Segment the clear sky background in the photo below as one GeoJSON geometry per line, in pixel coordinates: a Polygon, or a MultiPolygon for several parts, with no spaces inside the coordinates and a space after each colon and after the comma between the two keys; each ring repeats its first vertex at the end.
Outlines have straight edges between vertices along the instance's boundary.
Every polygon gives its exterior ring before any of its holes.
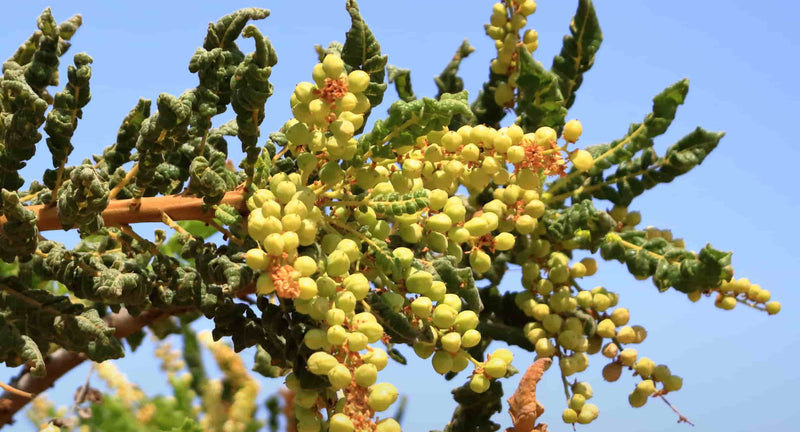
{"type": "MultiPolygon", "coordinates": [[[[800,6],[784,0],[677,1],[598,1],[596,5],[605,40],[568,117],[581,119],[585,131],[578,145],[606,142],[623,136],[630,122],[639,122],[650,110],[652,97],[671,83],[689,76],[692,90],[668,133],[656,141],[660,152],[697,126],[728,132],[720,145],[699,168],[667,185],[661,185],[634,201],[630,210],[642,210],[643,224],[670,229],[694,251],[710,243],[721,250],[732,250],[736,277],[747,277],[771,291],[784,310],[774,317],[742,306],[727,312],[715,308],[710,298],[693,304],[674,290],[660,295],[650,282],[637,282],[616,262],[605,263],[588,284],[601,285],[620,293],[620,305],[631,309],[631,323],[644,325],[650,334],[638,351],[684,377],[684,388],[668,398],[703,431],[797,430],[800,340],[798,280],[800,276],[797,218],[800,207],[797,189],[800,155],[796,142],[800,96],[796,79],[800,34],[796,21],[800,6]]],[[[74,140],[73,164],[113,143],[121,120],[141,96],[153,99],[162,91],[176,95],[197,83],[186,67],[193,52],[201,44],[208,23],[240,7],[258,6],[272,9],[272,16],[257,24],[278,50],[279,61],[271,79],[276,87],[261,131],[264,136],[291,117],[288,100],[296,82],[309,80],[316,57],[312,45],[343,39],[350,22],[342,1],[267,2],[217,1],[4,1],[0,48],[4,59],[35,29],[35,19],[48,4],[59,22],[78,12],[85,20],[61,66],[82,50],[93,56],[92,101],[85,109],[74,140]]],[[[392,64],[412,69],[413,88],[419,96],[435,96],[434,80],[465,36],[478,50],[462,64],[461,74],[473,99],[488,74],[488,63],[494,55],[493,43],[482,33],[491,11],[491,1],[405,1],[400,2],[362,1],[361,10],[392,64]]],[[[625,376],[615,383],[603,383],[600,373],[605,359],[593,356],[590,368],[578,377],[592,384],[601,416],[591,425],[578,428],[589,431],[688,431],[667,406],[655,399],[639,410],[629,407],[626,399],[636,380],[625,376]]],[[[403,427],[408,432],[443,428],[455,406],[448,390],[464,382],[463,374],[450,383],[435,374],[427,361],[415,360],[408,349],[409,366],[393,364],[379,375],[410,396],[403,427]]],[[[576,1],[542,0],[528,24],[540,32],[540,47],[534,56],[549,67],[573,14],[576,1]]],[[[147,344],[117,365],[148,392],[164,392],[167,386],[152,357],[152,344],[147,344]]],[[[565,402],[557,369],[550,370],[540,385],[539,399],[547,409],[542,419],[555,431],[571,430],[559,418],[565,402]]],[[[86,375],[86,364],[58,382],[50,397],[65,406],[86,375]]],[[[29,182],[51,162],[43,143],[24,176],[29,182]]],[[[517,351],[515,365],[523,370],[535,356],[517,351]]],[[[396,96],[390,88],[385,104],[372,113],[378,119],[396,96]]],[[[264,380],[262,398],[276,389],[279,381],[264,380]]],[[[32,430],[31,425],[22,416],[11,431],[32,430]]],[[[513,289],[519,274],[510,273],[504,287],[513,289]]],[[[511,423],[506,411],[494,417],[505,427],[511,423]]],[[[0,379],[6,381],[16,371],[0,368],[0,379]]],[[[507,381],[507,397],[517,385],[518,376],[507,381]]],[[[53,232],[49,237],[71,242],[71,237],[53,232]]],[[[252,50],[251,42],[244,41],[242,50],[252,50]]]]}

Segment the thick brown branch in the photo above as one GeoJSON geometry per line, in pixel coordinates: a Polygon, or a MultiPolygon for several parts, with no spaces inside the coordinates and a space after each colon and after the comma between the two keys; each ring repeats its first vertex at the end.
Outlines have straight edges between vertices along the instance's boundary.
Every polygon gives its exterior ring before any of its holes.
{"type": "MultiPolygon", "coordinates": [[[[61,377],[87,359],[84,354],[68,351],[64,349],[59,349],[46,357],[45,361],[47,376],[39,378],[35,377],[26,370],[13,385],[16,389],[36,395],[48,389],[61,377]]],[[[184,312],[187,308],[168,310],[154,310],[146,311],[135,317],[130,315],[124,309],[118,313],[109,315],[104,318],[107,325],[115,329],[115,337],[122,338],[129,336],[160,318],[184,312]]],[[[13,416],[27,404],[31,399],[8,392],[4,392],[0,397],[0,428],[12,422],[13,416]]]]}
{"type": "MultiPolygon", "coordinates": [[[[102,214],[105,226],[119,226],[136,223],[147,222],[162,222],[162,213],[166,213],[173,220],[211,220],[214,216],[214,210],[202,211],[203,200],[200,198],[172,195],[170,196],[148,197],[142,198],[136,203],[134,199],[116,200],[111,200],[102,214]]],[[[25,207],[35,212],[37,216],[37,225],[40,231],[57,230],[63,229],[58,216],[57,208],[44,205],[35,205],[25,207]]],[[[220,204],[229,204],[241,212],[247,212],[243,191],[232,191],[225,194],[220,204]]],[[[0,227],[7,221],[5,216],[0,216],[0,227]]]]}

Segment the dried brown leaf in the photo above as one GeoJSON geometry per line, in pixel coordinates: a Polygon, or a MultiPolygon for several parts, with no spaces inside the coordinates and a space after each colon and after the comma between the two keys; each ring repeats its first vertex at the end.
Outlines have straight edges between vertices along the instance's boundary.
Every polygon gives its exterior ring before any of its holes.
{"type": "Polygon", "coordinates": [[[540,404],[536,398],[536,388],[544,373],[553,361],[549,358],[540,358],[530,365],[523,376],[517,389],[512,396],[508,399],[509,411],[512,420],[513,428],[508,428],[506,432],[547,432],[547,425],[543,423],[536,424],[536,420],[544,413],[544,407],[540,404]]]}

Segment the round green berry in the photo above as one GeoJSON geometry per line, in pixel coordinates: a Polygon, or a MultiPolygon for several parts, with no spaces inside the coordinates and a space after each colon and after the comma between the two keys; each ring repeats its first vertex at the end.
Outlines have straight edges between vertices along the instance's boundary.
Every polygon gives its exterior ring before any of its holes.
{"type": "Polygon", "coordinates": [[[349,416],[342,413],[335,413],[330,419],[328,428],[328,432],[353,432],[355,428],[353,423],[349,416]]]}
{"type": "Polygon", "coordinates": [[[269,258],[267,254],[262,249],[254,248],[247,251],[245,255],[245,261],[247,265],[251,268],[255,270],[260,271],[266,270],[269,264],[269,258]]]}
{"type": "Polygon", "coordinates": [[[370,348],[366,354],[362,354],[361,357],[365,362],[376,366],[377,370],[380,371],[384,369],[388,363],[388,355],[384,349],[378,348],[370,348]]]}
{"type": "Polygon", "coordinates": [[[466,348],[471,348],[475,346],[479,343],[481,339],[481,335],[479,331],[472,329],[474,330],[468,330],[464,332],[461,338],[461,345],[466,348]]]}
{"type": "Polygon", "coordinates": [[[453,358],[449,352],[443,350],[442,351],[438,351],[433,355],[432,362],[433,367],[436,372],[440,374],[444,374],[450,371],[453,365],[453,358]]]}
{"type": "Polygon", "coordinates": [[[355,379],[357,384],[362,387],[368,387],[374,384],[377,378],[377,373],[378,371],[375,365],[366,363],[360,366],[355,370],[355,379]]]}
{"type": "Polygon", "coordinates": [[[345,365],[341,364],[338,364],[328,371],[327,376],[331,384],[331,388],[338,390],[349,386],[352,379],[352,375],[349,369],[345,365]]]}
{"type": "Polygon", "coordinates": [[[581,122],[575,119],[572,119],[565,124],[562,137],[567,141],[571,143],[577,141],[582,133],[582,127],[581,122]]]}
{"type": "Polygon", "coordinates": [[[354,332],[347,335],[347,345],[349,350],[353,352],[361,351],[366,348],[369,342],[368,338],[365,334],[358,332],[354,332]]]}
{"type": "Polygon", "coordinates": [[[574,410],[570,408],[566,408],[562,413],[562,420],[566,423],[573,423],[577,422],[578,417],[578,413],[574,410]]]}
{"type": "Polygon", "coordinates": [[[364,71],[360,70],[354,70],[348,74],[347,80],[348,86],[348,90],[353,93],[361,93],[366,90],[368,86],[370,81],[370,77],[368,73],[364,71]]]}
{"type": "Polygon", "coordinates": [[[351,263],[349,257],[344,251],[339,250],[335,250],[329,254],[327,258],[326,272],[329,276],[336,277],[345,275],[349,270],[351,263]]]}
{"type": "Polygon", "coordinates": [[[480,394],[486,392],[489,388],[491,384],[490,380],[486,376],[482,374],[474,374],[471,378],[469,384],[470,389],[474,392],[480,394]]]}
{"type": "Polygon", "coordinates": [[[378,422],[375,429],[375,432],[401,432],[401,427],[399,423],[393,418],[387,418],[378,422]]]}
{"type": "Polygon", "coordinates": [[[398,396],[398,391],[391,383],[380,383],[373,386],[370,391],[368,402],[369,407],[375,411],[384,411],[395,402],[398,396]]]}
{"type": "Polygon", "coordinates": [[[326,336],[327,342],[333,345],[338,346],[342,345],[347,339],[348,332],[345,328],[340,325],[334,325],[328,328],[326,336]]]}
{"type": "Polygon", "coordinates": [[[455,322],[458,313],[455,309],[450,306],[446,304],[440,304],[436,306],[433,312],[433,324],[437,327],[441,329],[446,329],[452,327],[455,322]]]}
{"type": "Polygon", "coordinates": [[[339,364],[338,360],[331,355],[325,352],[315,352],[307,359],[307,367],[309,371],[316,375],[322,375],[326,374],[334,367],[339,364]]]}
{"type": "Polygon", "coordinates": [[[781,304],[777,301],[772,301],[766,304],[766,310],[769,315],[773,315],[779,313],[781,309],[781,304]]]}
{"type": "Polygon", "coordinates": [[[412,293],[423,294],[427,293],[430,289],[433,282],[433,275],[428,272],[420,270],[410,275],[406,280],[406,287],[408,291],[412,293]]]}
{"type": "Polygon", "coordinates": [[[484,366],[484,370],[490,377],[495,378],[499,378],[505,376],[507,370],[507,366],[506,362],[499,358],[491,358],[486,362],[484,366]]]}

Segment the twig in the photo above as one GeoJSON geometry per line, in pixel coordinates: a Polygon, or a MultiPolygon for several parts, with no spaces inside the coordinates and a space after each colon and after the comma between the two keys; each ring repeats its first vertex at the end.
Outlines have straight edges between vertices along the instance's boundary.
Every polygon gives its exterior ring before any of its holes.
{"type": "MultiPolygon", "coordinates": [[[[147,197],[140,199],[137,207],[131,207],[135,203],[135,199],[111,200],[102,215],[105,227],[118,227],[124,224],[147,222],[162,222],[162,212],[168,214],[172,220],[192,220],[207,221],[214,217],[214,211],[203,211],[203,198],[185,197],[174,195],[169,196],[147,197]]],[[[57,208],[44,205],[25,206],[37,215],[37,226],[40,232],[64,229],[58,216],[57,208]]],[[[243,191],[232,191],[225,194],[220,204],[229,204],[244,214],[248,213],[243,191]]],[[[7,220],[5,216],[0,216],[0,228],[7,220]]]]}
{"type": "Polygon", "coordinates": [[[687,423],[692,426],[696,426],[692,422],[679,411],[662,395],[659,395],[660,399],[664,401],[675,413],[679,416],[678,423],[687,423]]]}
{"type": "Polygon", "coordinates": [[[131,180],[135,177],[138,172],[139,167],[137,162],[126,175],[109,193],[109,198],[108,196],[109,201],[113,200],[124,187],[129,184],[131,180]]]}
{"type": "Polygon", "coordinates": [[[81,387],[80,391],[76,397],[72,406],[69,411],[74,415],[77,413],[78,405],[84,401],[88,392],[89,388],[90,380],[95,367],[95,363],[91,363],[84,385],[81,387]]]}
{"type": "Polygon", "coordinates": [[[120,228],[121,231],[137,240],[140,244],[148,245],[148,250],[152,256],[156,256],[161,254],[157,247],[151,242],[147,240],[142,237],[131,228],[130,225],[124,224],[120,228]]]}
{"type": "Polygon", "coordinates": [[[226,228],[219,224],[212,219],[205,222],[214,228],[221,233],[225,237],[239,246],[243,246],[244,243],[242,239],[239,238],[234,235],[226,228]]]}
{"type": "Polygon", "coordinates": [[[7,392],[12,393],[19,396],[31,399],[35,397],[32,393],[25,392],[14,387],[6,384],[2,382],[0,382],[0,388],[1,388],[7,392]]]}

